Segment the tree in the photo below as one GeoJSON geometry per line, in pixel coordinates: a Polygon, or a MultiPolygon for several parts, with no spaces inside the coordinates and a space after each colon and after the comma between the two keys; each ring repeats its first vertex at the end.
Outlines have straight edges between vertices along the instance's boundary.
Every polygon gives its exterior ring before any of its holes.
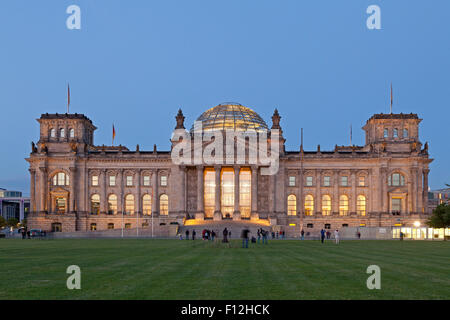
{"type": "MultiPolygon", "coordinates": [[[[433,228],[445,228],[450,227],[450,205],[444,203],[439,205],[433,210],[432,216],[427,220],[427,225],[433,228]]],[[[444,239],[445,241],[445,237],[444,235],[444,239]]]]}
{"type": "Polygon", "coordinates": [[[19,223],[18,219],[14,218],[9,218],[7,221],[7,225],[11,227],[17,227],[18,223],[19,223]]]}
{"type": "Polygon", "coordinates": [[[0,216],[0,228],[4,228],[7,224],[6,221],[3,216],[0,216]]]}

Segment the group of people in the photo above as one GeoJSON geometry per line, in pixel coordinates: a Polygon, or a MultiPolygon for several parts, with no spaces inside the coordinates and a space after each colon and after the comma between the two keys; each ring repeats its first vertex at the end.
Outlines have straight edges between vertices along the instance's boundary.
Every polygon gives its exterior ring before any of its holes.
{"type": "MultiPolygon", "coordinates": [[[[320,234],[321,242],[324,243],[325,237],[328,239],[330,239],[331,235],[331,233],[330,231],[326,231],[323,229],[321,229],[320,234]]],[[[338,244],[339,244],[340,240],[339,230],[337,228],[334,232],[335,239],[335,243],[338,244]]]]}

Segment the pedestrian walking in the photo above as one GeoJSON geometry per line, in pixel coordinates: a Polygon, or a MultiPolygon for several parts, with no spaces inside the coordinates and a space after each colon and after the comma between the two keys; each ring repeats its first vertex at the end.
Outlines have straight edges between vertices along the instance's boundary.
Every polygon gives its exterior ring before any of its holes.
{"type": "Polygon", "coordinates": [[[336,229],[334,233],[335,233],[335,243],[338,244],[339,244],[340,240],[339,235],[339,231],[336,229]]]}
{"type": "Polygon", "coordinates": [[[247,227],[245,227],[242,231],[241,235],[242,241],[242,248],[248,248],[248,240],[250,239],[248,239],[250,231],[249,231],[247,227]]]}
{"type": "Polygon", "coordinates": [[[187,229],[185,233],[186,237],[186,240],[189,240],[189,230],[187,229]]]}
{"type": "Polygon", "coordinates": [[[304,240],[304,233],[305,233],[303,229],[301,231],[301,240],[304,240]]]}
{"type": "Polygon", "coordinates": [[[228,231],[226,227],[225,228],[223,231],[223,238],[222,242],[224,243],[228,243],[228,231]]]}
{"type": "Polygon", "coordinates": [[[194,229],[192,232],[192,240],[195,240],[195,237],[196,233],[194,229]]]}
{"type": "Polygon", "coordinates": [[[325,232],[326,233],[324,229],[321,229],[320,233],[321,237],[321,242],[324,243],[325,236],[325,232]]]}

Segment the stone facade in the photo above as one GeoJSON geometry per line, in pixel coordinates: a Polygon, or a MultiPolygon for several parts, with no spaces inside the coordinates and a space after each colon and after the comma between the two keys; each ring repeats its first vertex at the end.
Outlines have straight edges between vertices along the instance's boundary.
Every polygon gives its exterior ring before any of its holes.
{"type": "MultiPolygon", "coordinates": [[[[175,164],[169,151],[142,151],[137,145],[134,152],[123,146],[98,146],[94,144],[94,132],[96,128],[86,116],[78,114],[43,114],[40,118],[40,139],[36,144],[32,143],[32,152],[28,158],[31,183],[31,203],[28,221],[31,228],[68,232],[125,228],[146,228],[153,223],[158,225],[183,224],[187,219],[206,220],[247,219],[251,222],[268,222],[275,228],[285,228],[291,234],[298,234],[302,228],[306,231],[324,228],[337,229],[344,227],[375,227],[412,226],[417,220],[423,224],[430,213],[427,204],[428,177],[430,160],[427,143],[423,146],[419,139],[419,117],[415,114],[375,114],[365,123],[366,141],[365,146],[337,146],[332,151],[322,151],[319,145],[316,151],[304,151],[302,145],[297,151],[286,151],[277,110],[272,118],[272,129],[280,129],[279,169],[275,175],[262,175],[263,164],[246,162],[241,164],[175,164]],[[224,170],[228,171],[234,182],[232,208],[225,214],[225,197],[230,197],[223,186],[224,170]],[[214,203],[209,212],[205,205],[205,190],[210,190],[214,203]],[[241,182],[243,169],[250,172],[246,185],[241,182]],[[250,200],[242,195],[241,187],[249,189],[250,200]],[[205,170],[211,170],[211,181],[206,180],[205,170]]],[[[184,130],[184,117],[180,109],[175,129],[184,130]]],[[[266,125],[259,117],[258,126],[266,125]]],[[[206,148],[209,143],[202,143],[201,148],[206,148]]],[[[172,141],[172,150],[178,142],[172,141]]]]}

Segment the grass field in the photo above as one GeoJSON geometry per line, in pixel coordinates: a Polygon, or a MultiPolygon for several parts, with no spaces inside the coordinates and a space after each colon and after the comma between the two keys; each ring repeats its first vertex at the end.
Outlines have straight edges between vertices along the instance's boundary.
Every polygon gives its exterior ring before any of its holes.
{"type": "Polygon", "coordinates": [[[0,244],[0,299],[448,299],[450,295],[450,242],[401,241],[344,241],[339,246],[331,242],[283,240],[269,241],[268,245],[253,245],[248,249],[241,249],[238,240],[230,245],[200,241],[133,239],[85,239],[35,240],[1,239],[0,244]],[[66,285],[68,265],[78,265],[81,269],[81,290],[67,290],[66,285]],[[369,276],[366,272],[367,267],[374,264],[381,268],[381,290],[367,290],[366,281],[369,276]]]}

